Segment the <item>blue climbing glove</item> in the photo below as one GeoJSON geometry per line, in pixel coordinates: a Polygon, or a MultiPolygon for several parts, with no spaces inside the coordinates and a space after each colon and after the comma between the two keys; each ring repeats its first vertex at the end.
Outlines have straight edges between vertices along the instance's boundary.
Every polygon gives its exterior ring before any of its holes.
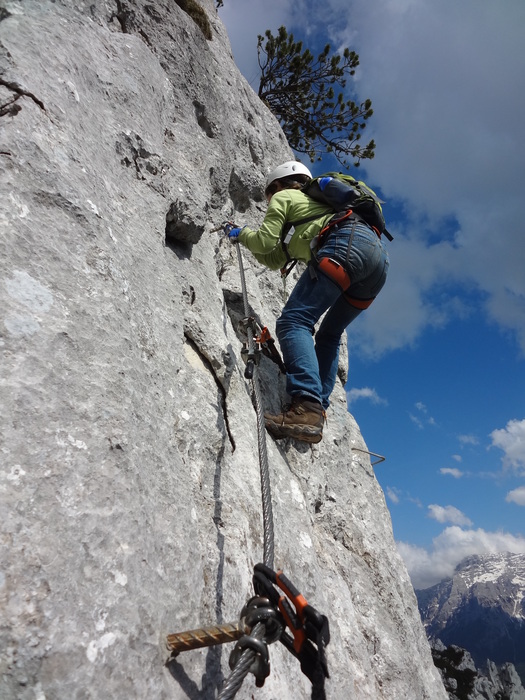
{"type": "Polygon", "coordinates": [[[242,229],[229,222],[224,224],[223,229],[224,235],[228,236],[232,242],[236,242],[236,240],[240,233],[242,229]]]}
{"type": "Polygon", "coordinates": [[[330,176],[327,176],[320,178],[318,182],[319,187],[323,192],[327,185],[333,178],[330,176]]]}

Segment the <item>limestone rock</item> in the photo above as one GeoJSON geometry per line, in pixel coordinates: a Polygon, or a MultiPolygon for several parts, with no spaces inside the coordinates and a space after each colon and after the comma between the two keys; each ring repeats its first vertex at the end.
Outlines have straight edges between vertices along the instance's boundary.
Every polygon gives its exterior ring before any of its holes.
{"type": "MultiPolygon", "coordinates": [[[[42,0],[35,2],[8,0],[0,10],[0,168],[2,400],[0,404],[1,446],[1,697],[6,700],[105,698],[213,698],[228,670],[228,646],[185,653],[167,669],[166,634],[235,619],[250,594],[252,566],[262,558],[263,535],[256,419],[241,357],[239,268],[235,248],[213,231],[225,218],[257,225],[264,213],[262,190],[267,170],[292,156],[276,120],[251,90],[234,65],[226,33],[210,0],[200,3],[210,20],[211,40],[178,4],[169,0],[42,0]]],[[[365,451],[365,445],[339,386],[334,394],[324,441],[314,448],[268,440],[276,541],[276,561],[315,607],[330,617],[332,640],[328,650],[331,678],[326,689],[330,698],[441,700],[447,696],[430,654],[408,575],[395,547],[388,510],[365,451]]],[[[239,697],[296,699],[309,696],[310,688],[295,659],[278,643],[271,647],[272,673],[261,690],[248,676],[239,697]]],[[[254,316],[272,329],[282,303],[279,279],[244,255],[249,302],[254,316]]],[[[284,389],[276,367],[263,357],[258,375],[268,408],[277,409],[284,389]]]]}
{"type": "Polygon", "coordinates": [[[505,698],[509,700],[525,700],[525,690],[513,663],[505,663],[499,666],[487,659],[486,668],[477,668],[475,662],[468,651],[455,645],[446,646],[441,640],[435,639],[432,643],[432,653],[436,665],[440,670],[450,700],[501,700],[505,698]]]}

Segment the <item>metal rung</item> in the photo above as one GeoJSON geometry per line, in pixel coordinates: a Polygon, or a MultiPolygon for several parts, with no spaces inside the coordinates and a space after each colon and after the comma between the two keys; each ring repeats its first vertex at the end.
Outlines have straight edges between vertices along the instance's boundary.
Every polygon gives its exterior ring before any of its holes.
{"type": "Polygon", "coordinates": [[[175,634],[171,634],[167,636],[167,647],[173,651],[175,655],[183,651],[221,644],[239,640],[239,639],[248,632],[242,620],[235,623],[219,625],[206,628],[197,629],[175,634]]]}
{"type": "Polygon", "coordinates": [[[371,466],[373,466],[386,460],[386,457],[360,448],[353,447],[351,451],[357,451],[362,452],[371,456],[379,458],[374,462],[371,461],[371,466]]]}

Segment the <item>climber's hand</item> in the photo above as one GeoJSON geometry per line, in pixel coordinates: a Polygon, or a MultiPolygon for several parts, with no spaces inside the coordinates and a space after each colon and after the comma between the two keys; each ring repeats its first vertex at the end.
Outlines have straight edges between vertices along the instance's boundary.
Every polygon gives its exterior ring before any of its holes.
{"type": "Polygon", "coordinates": [[[236,242],[239,235],[242,230],[243,229],[239,227],[235,227],[230,229],[227,235],[232,242],[236,242]]]}
{"type": "Polygon", "coordinates": [[[228,237],[232,242],[236,242],[240,232],[243,228],[237,227],[233,223],[229,222],[225,222],[223,226],[223,231],[224,235],[228,237]]]}

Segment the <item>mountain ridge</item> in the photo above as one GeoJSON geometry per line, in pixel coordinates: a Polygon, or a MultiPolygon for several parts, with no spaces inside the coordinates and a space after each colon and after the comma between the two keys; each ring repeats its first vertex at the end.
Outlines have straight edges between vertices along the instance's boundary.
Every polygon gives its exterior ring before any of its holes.
{"type": "Polygon", "coordinates": [[[525,677],[525,554],[501,553],[469,556],[458,564],[452,577],[426,589],[415,591],[424,626],[430,639],[439,639],[446,645],[456,645],[468,650],[477,665],[484,665],[488,658],[497,664],[509,662],[513,664],[524,681],[525,677]]]}

